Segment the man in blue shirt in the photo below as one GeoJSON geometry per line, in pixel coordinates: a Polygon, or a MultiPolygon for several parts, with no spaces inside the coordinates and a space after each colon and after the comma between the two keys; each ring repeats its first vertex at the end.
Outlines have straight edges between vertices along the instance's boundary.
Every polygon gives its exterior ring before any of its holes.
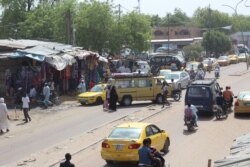
{"type": "Polygon", "coordinates": [[[143,146],[138,150],[139,158],[139,165],[151,165],[152,163],[151,159],[153,158],[153,154],[152,156],[150,149],[149,148],[149,140],[145,139],[143,141],[143,146]]]}

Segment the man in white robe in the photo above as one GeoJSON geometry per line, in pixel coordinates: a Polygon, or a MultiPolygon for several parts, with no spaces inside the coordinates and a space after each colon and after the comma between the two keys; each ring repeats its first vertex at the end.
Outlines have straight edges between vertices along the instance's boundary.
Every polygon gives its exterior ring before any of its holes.
{"type": "Polygon", "coordinates": [[[4,98],[0,98],[0,134],[2,134],[5,132],[3,131],[5,128],[7,133],[9,130],[8,114],[7,112],[8,112],[6,105],[4,101],[4,98]]]}

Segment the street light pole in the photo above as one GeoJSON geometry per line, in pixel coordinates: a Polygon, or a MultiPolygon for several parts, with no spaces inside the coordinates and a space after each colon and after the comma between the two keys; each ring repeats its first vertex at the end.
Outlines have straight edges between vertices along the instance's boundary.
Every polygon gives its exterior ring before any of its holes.
{"type": "MultiPolygon", "coordinates": [[[[225,6],[231,8],[234,12],[236,17],[238,17],[237,9],[239,4],[243,2],[245,0],[240,0],[236,5],[235,7],[231,7],[233,6],[223,4],[222,6],[225,6]]],[[[241,30],[241,34],[244,50],[245,48],[245,44],[244,37],[242,29],[241,30]]],[[[249,67],[248,58],[246,52],[245,53],[246,63],[247,69],[248,71],[249,67]]]]}

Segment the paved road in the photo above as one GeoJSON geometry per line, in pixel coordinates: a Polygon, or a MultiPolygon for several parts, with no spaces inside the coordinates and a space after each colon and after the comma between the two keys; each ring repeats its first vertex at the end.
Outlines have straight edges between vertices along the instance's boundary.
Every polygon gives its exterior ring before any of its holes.
{"type": "MultiPolygon", "coordinates": [[[[24,125],[12,121],[12,130],[8,135],[0,136],[0,166],[11,162],[15,162],[22,158],[73,137],[84,133],[107,122],[120,118],[126,115],[131,114],[139,110],[144,110],[149,103],[145,104],[134,105],[129,108],[120,108],[118,112],[110,113],[103,112],[100,106],[91,106],[87,107],[77,106],[73,106],[65,110],[46,113],[46,111],[40,111],[37,113],[32,113],[34,118],[30,124],[24,125]]],[[[248,131],[249,127],[248,118],[235,119],[231,113],[227,121],[215,121],[213,117],[200,117],[199,127],[198,131],[192,134],[186,132],[186,127],[183,126],[183,101],[174,104],[172,108],[167,109],[154,117],[147,119],[148,122],[152,122],[157,124],[161,127],[169,132],[171,137],[171,151],[164,157],[169,161],[172,166],[183,167],[181,166],[194,167],[205,166],[209,158],[215,159],[222,158],[227,154],[232,141],[236,136],[248,131]]],[[[231,74],[239,73],[239,71],[245,71],[243,63],[222,68],[221,77],[219,81],[222,87],[230,84],[236,95],[238,91],[248,89],[249,78],[250,74],[246,74],[241,76],[231,76],[231,74]]],[[[100,147],[100,143],[85,149],[74,156],[75,163],[79,166],[105,167],[105,161],[102,160],[99,153],[100,147]]],[[[96,130],[97,136],[95,141],[107,135],[103,133],[103,129],[96,130]]],[[[161,110],[161,106],[156,106],[152,109],[156,112],[161,110]]],[[[86,138],[85,144],[91,144],[93,140],[86,138]]],[[[75,153],[84,147],[80,145],[74,151],[75,153]]],[[[119,164],[117,167],[126,166],[132,166],[127,164],[123,165],[119,164]]],[[[207,75],[212,78],[213,73],[207,75]]],[[[105,131],[113,129],[107,127],[105,131]]],[[[135,117],[142,117],[141,114],[135,117]]],[[[145,113],[141,112],[142,116],[145,113]]]]}

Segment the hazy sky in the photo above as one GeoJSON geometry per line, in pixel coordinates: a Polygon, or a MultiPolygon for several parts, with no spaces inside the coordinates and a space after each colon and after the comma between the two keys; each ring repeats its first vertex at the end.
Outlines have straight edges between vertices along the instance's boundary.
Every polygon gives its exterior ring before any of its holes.
{"type": "MultiPolygon", "coordinates": [[[[216,9],[222,12],[228,13],[230,14],[234,13],[234,10],[228,7],[223,6],[224,3],[224,5],[228,5],[234,8],[235,8],[236,4],[241,0],[140,0],[141,12],[147,14],[157,14],[161,17],[165,16],[167,12],[173,13],[173,12],[175,8],[179,8],[189,16],[192,16],[194,11],[199,7],[207,7],[210,3],[211,9],[215,10],[216,9]]],[[[118,5],[119,4],[123,5],[122,6],[122,11],[125,12],[134,10],[138,5],[138,0],[113,0],[114,4],[118,5]]],[[[250,7],[249,7],[245,7],[245,3],[249,6],[250,6],[250,0],[243,0],[243,2],[242,3],[238,5],[238,14],[249,15],[250,15],[250,7]]]]}

